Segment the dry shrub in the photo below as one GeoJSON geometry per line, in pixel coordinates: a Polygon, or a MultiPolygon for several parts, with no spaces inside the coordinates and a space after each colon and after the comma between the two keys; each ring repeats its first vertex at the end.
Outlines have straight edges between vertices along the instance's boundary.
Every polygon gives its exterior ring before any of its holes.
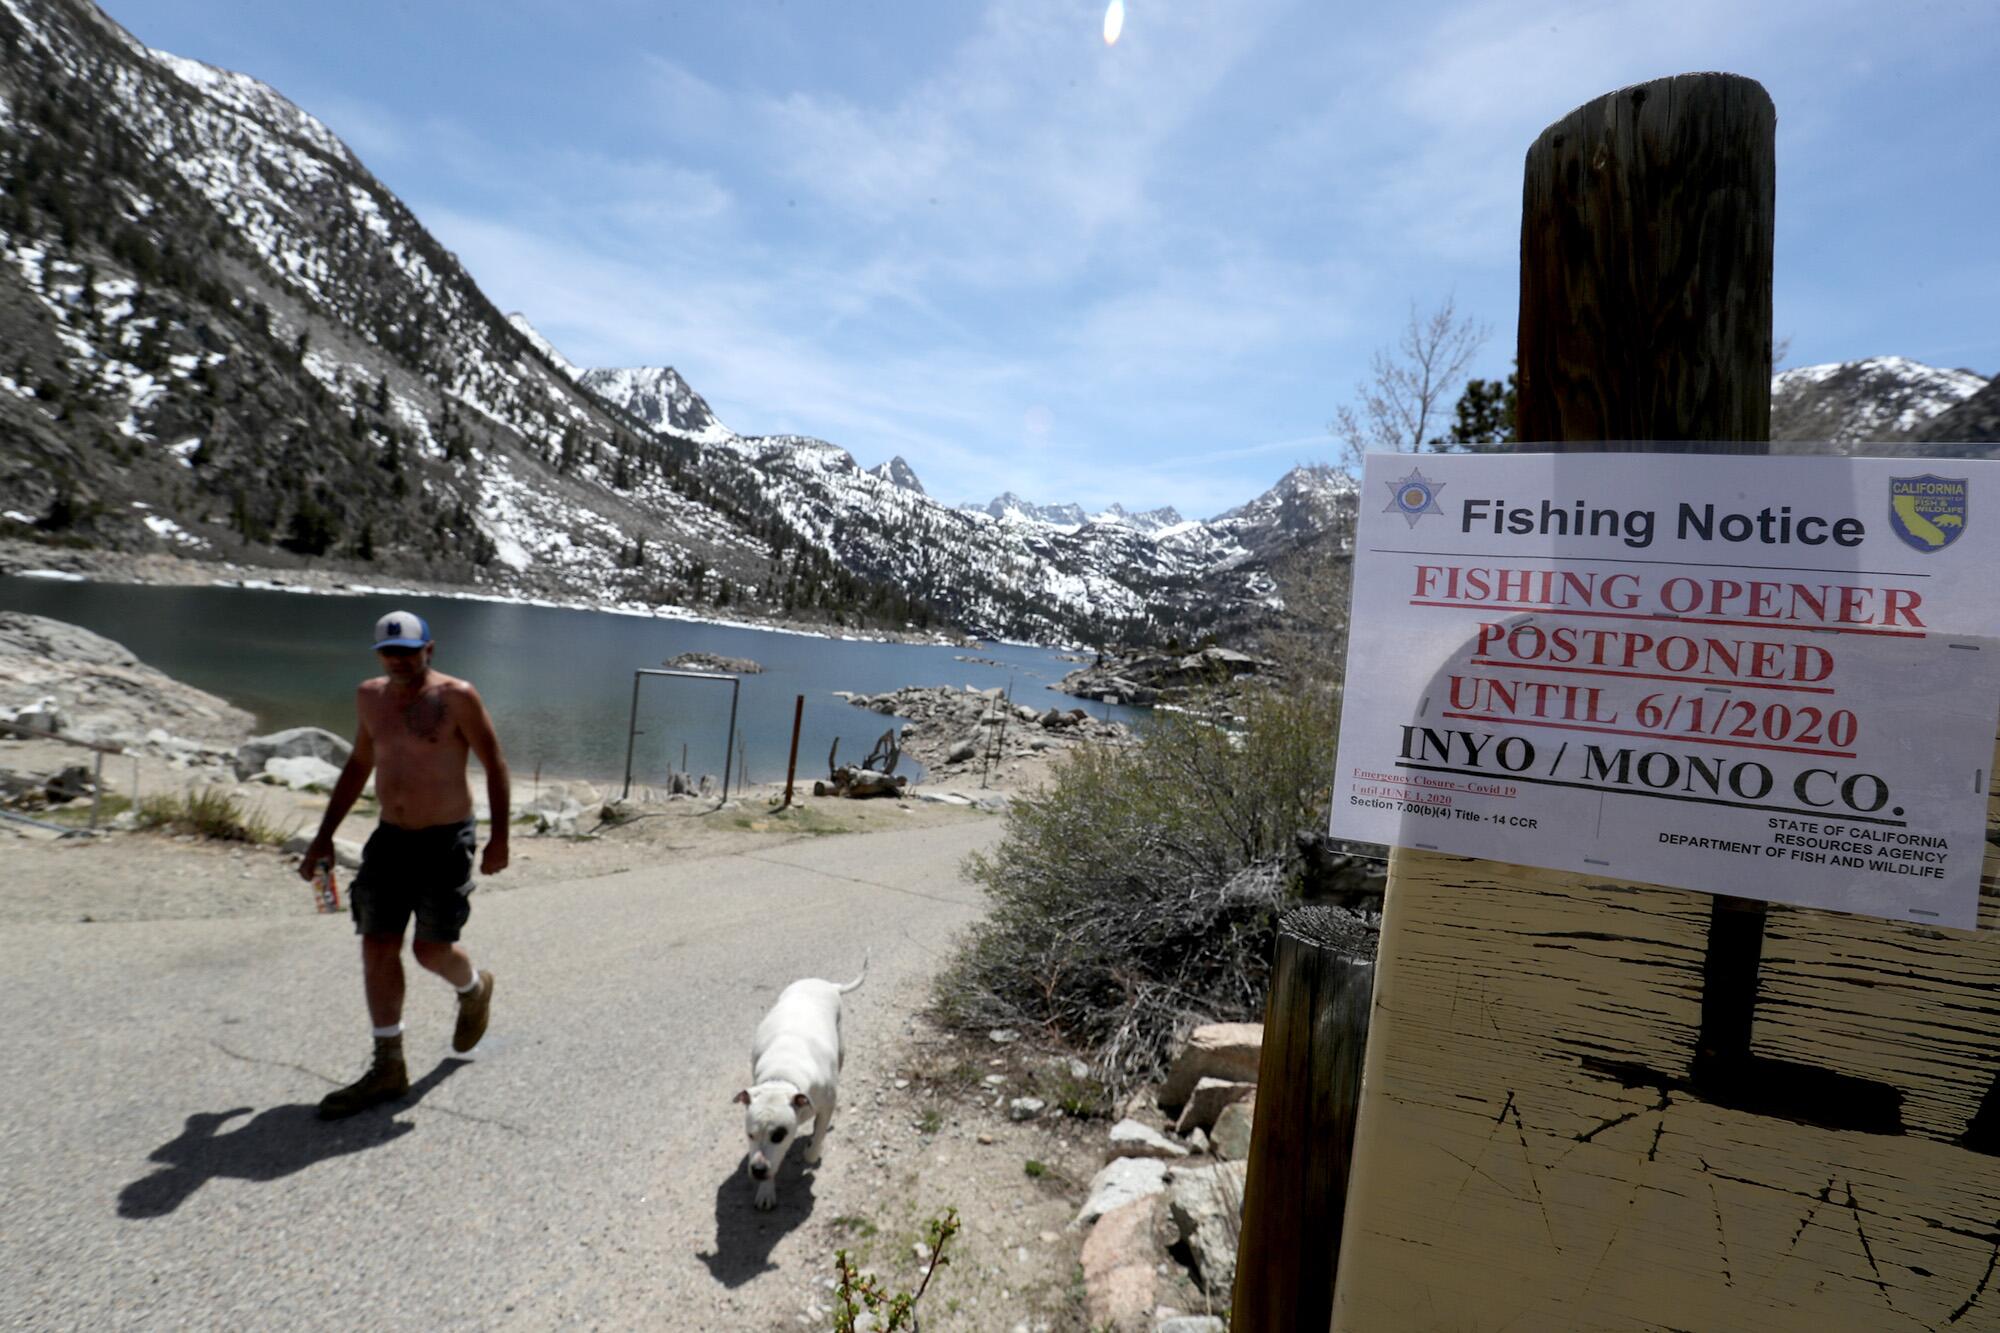
{"type": "Polygon", "coordinates": [[[1053,1041],[1090,1053],[1098,1074],[1116,1088],[1159,1075],[1174,1041],[1195,1023],[1261,1017],[1278,914],[1295,893],[1295,833],[1325,823],[1336,719],[1334,691],[1310,685],[1255,689],[1196,711],[1156,714],[1136,747],[1083,747],[1059,763],[1044,790],[1013,802],[1003,843],[990,855],[974,855],[968,870],[989,892],[990,914],[964,938],[937,983],[938,1004],[946,1021],[965,1028],[1008,1026],[1039,1030],[1053,1041]]]}
{"type": "Polygon", "coordinates": [[[249,808],[233,793],[213,787],[191,787],[179,793],[155,795],[142,799],[138,820],[143,828],[162,828],[211,840],[247,842],[253,845],[281,845],[291,833],[269,818],[262,807],[249,808]]]}

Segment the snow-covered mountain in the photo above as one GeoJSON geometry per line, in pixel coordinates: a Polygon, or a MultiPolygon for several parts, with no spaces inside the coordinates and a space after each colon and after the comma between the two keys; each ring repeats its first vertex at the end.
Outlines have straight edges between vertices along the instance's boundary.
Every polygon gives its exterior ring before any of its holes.
{"type": "Polygon", "coordinates": [[[1093,522],[1125,524],[1143,533],[1157,534],[1167,529],[1176,527],[1186,522],[1173,506],[1164,506],[1149,510],[1137,512],[1129,512],[1120,504],[1115,502],[1093,517],[1093,522]]]}
{"type": "MultiPolygon", "coordinates": [[[[649,429],[577,384],[560,358],[500,315],[461,266],[322,124],[256,80],[147,48],[84,0],[7,0],[0,21],[0,341],[11,359],[0,392],[0,488],[32,522],[0,520],[0,536],[271,563],[332,562],[379,579],[383,573],[612,604],[726,604],[753,613],[770,607],[780,571],[845,608],[877,593],[820,556],[801,565],[802,536],[784,527],[749,467],[705,456],[699,438],[649,429]]],[[[887,589],[883,617],[921,610],[887,589]]]]}
{"type": "Polygon", "coordinates": [[[897,456],[869,470],[871,475],[900,487],[925,495],[925,490],[914,469],[901,456],[897,456]]]}
{"type": "Polygon", "coordinates": [[[957,507],[972,512],[982,513],[1005,522],[1035,524],[1073,530],[1087,523],[1121,525],[1151,535],[1181,525],[1185,520],[1170,506],[1134,513],[1115,502],[1095,513],[1089,513],[1079,503],[1035,504],[1009,491],[982,505],[968,502],[957,507]]]}
{"type": "Polygon", "coordinates": [[[623,406],[650,430],[667,432],[705,442],[721,442],[733,436],[715,417],[705,401],[689,388],[673,367],[656,368],[594,369],[582,372],[577,381],[600,397],[623,406]]]}
{"type": "Polygon", "coordinates": [[[508,315],[508,321],[527,341],[532,348],[546,359],[559,371],[573,381],[579,379],[584,373],[583,369],[568,360],[545,338],[534,327],[523,313],[515,312],[508,315]]]}
{"type": "Polygon", "coordinates": [[[982,506],[970,503],[959,506],[970,512],[982,513],[1004,522],[1037,524],[1072,529],[1086,522],[1086,514],[1081,506],[1073,503],[1050,505],[1034,504],[1008,490],[982,506]]]}
{"type": "Polygon", "coordinates": [[[1851,453],[1857,445],[1913,439],[1933,420],[1961,404],[1987,386],[1987,378],[1967,370],[1939,369],[1898,356],[1878,356],[1864,360],[1800,367],[1773,376],[1771,434],[1775,446],[1785,442],[1830,442],[1851,453]]]}
{"type": "MultiPolygon", "coordinates": [[[[1990,445],[2000,444],[2000,377],[1995,377],[1970,396],[1934,416],[1917,428],[1915,436],[1927,448],[1952,442],[1963,442],[1990,445]]],[[[1991,448],[1982,451],[1982,456],[1991,456],[1995,451],[1991,448]]]]}
{"type": "MultiPolygon", "coordinates": [[[[1170,511],[1032,504],[1010,494],[972,509],[935,502],[900,457],[864,471],[844,448],[805,436],[737,436],[672,368],[579,370],[521,317],[499,313],[460,264],[323,124],[255,79],[147,48],[84,0],[3,0],[0,20],[0,493],[0,538],[261,563],[329,562],[365,577],[414,577],[601,604],[727,606],[730,613],[900,625],[943,621],[1014,638],[1105,641],[1245,623],[1275,601],[1271,567],[1352,521],[1352,483],[1329,469],[1297,469],[1252,502],[1199,522],[1170,511]]],[[[1887,358],[1784,372],[1773,381],[1775,440],[1990,442],[2000,430],[2000,391],[1980,375],[1887,358]]]]}
{"type": "MultiPolygon", "coordinates": [[[[719,428],[710,440],[754,466],[782,518],[852,571],[950,609],[967,625],[989,631],[1104,642],[1195,630],[1227,620],[1238,624],[1278,605],[1268,563],[1336,528],[1352,506],[1352,482],[1333,469],[1296,469],[1259,498],[1209,522],[1187,521],[1169,507],[1133,515],[1117,504],[1094,516],[1077,506],[1035,506],[1009,493],[982,507],[950,506],[932,499],[901,457],[864,471],[845,448],[804,436],[738,437],[719,428]]],[[[666,371],[587,372],[580,378],[618,407],[644,417],[644,405],[619,391],[638,393],[666,371]]]]}
{"type": "Polygon", "coordinates": [[[899,476],[896,462],[864,471],[847,451],[825,441],[802,436],[730,437],[722,445],[753,465],[765,481],[765,493],[788,524],[817,542],[848,569],[951,609],[965,624],[991,632],[1106,642],[1194,631],[1226,619],[1242,622],[1277,605],[1266,563],[1338,526],[1342,497],[1353,493],[1343,474],[1328,473],[1309,485],[1291,473],[1277,488],[1213,523],[1181,521],[1136,525],[1120,512],[1104,522],[1082,517],[1073,525],[1036,520],[1002,506],[1002,514],[942,504],[899,476]],[[1319,503],[1320,526],[1309,527],[1307,493],[1319,503]]]}
{"type": "Polygon", "coordinates": [[[721,605],[740,615],[778,614],[884,625],[946,620],[986,633],[1064,641],[1190,630],[1269,596],[1244,570],[1272,540],[1253,520],[1215,527],[1111,510],[1061,528],[962,512],[931,500],[902,459],[864,472],[844,449],[807,437],[738,437],[671,368],[578,370],[521,316],[503,316],[459,263],[323,124],[256,79],[148,49],[85,0],[5,0],[0,19],[0,347],[0,487],[9,498],[0,538],[268,563],[328,562],[368,577],[415,577],[609,605],[721,605]]]}

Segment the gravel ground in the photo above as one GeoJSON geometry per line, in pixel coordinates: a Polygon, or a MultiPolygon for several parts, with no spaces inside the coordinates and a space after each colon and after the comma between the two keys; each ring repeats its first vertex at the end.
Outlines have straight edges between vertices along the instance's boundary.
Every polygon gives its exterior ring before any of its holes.
{"type": "MultiPolygon", "coordinates": [[[[0,922],[158,920],[215,917],[312,915],[311,895],[305,883],[281,872],[294,861],[272,847],[205,841],[159,832],[109,830],[104,837],[67,839],[11,822],[0,822],[0,922]]],[[[980,789],[977,774],[955,784],[924,783],[902,798],[859,801],[811,798],[809,782],[799,782],[792,814],[772,814],[782,797],[782,784],[758,784],[733,795],[734,808],[717,811],[714,800],[658,800],[639,804],[646,817],[627,825],[601,829],[595,803],[577,822],[587,837],[538,836],[517,822],[510,840],[512,866],[481,891],[495,895],[562,880],[586,879],[654,864],[662,857],[713,855],[763,845],[776,836],[810,836],[934,827],[992,813],[973,806],[1045,781],[1048,761],[1038,757],[1009,767],[1006,788],[980,789]],[[949,791],[951,801],[924,799],[949,791]]],[[[282,834],[316,831],[326,807],[324,795],[260,783],[215,782],[216,769],[177,766],[156,754],[108,758],[102,773],[115,809],[131,799],[215,786],[235,796],[241,810],[282,834]]],[[[0,769],[52,774],[90,755],[54,742],[0,738],[0,769]]],[[[364,798],[336,835],[359,846],[375,826],[374,806],[364,798]]],[[[88,822],[88,799],[57,809],[23,811],[39,820],[79,829],[88,822]]],[[[533,798],[534,785],[517,774],[514,795],[517,818],[533,798]]],[[[484,812],[484,782],[474,773],[475,804],[484,812]]],[[[541,790],[580,785],[544,777],[541,790]]]]}

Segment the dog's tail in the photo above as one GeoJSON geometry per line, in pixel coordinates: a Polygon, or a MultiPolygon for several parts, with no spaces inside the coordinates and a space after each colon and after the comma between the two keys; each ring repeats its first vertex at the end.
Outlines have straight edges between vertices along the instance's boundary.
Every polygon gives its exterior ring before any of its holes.
{"type": "Polygon", "coordinates": [[[872,949],[865,951],[863,967],[859,975],[851,982],[838,986],[838,991],[843,994],[859,989],[866,977],[869,963],[872,957],[872,949]]]}

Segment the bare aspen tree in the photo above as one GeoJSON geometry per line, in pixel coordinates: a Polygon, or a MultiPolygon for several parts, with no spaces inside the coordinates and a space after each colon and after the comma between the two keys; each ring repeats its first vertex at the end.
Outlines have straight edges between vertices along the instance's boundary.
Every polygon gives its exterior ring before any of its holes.
{"type": "Polygon", "coordinates": [[[1363,455],[1370,452],[1414,452],[1426,448],[1445,447],[1449,405],[1472,360],[1490,332],[1486,324],[1457,315],[1453,298],[1447,296],[1431,314],[1421,317],[1412,301],[1406,325],[1393,349],[1379,347],[1373,355],[1368,379],[1356,385],[1355,403],[1340,406],[1330,429],[1342,441],[1342,465],[1358,474],[1363,455]]]}
{"type": "Polygon", "coordinates": [[[1311,544],[1290,554],[1273,569],[1285,607],[1265,636],[1263,645],[1286,679],[1303,687],[1338,686],[1345,660],[1352,567],[1353,516],[1351,510],[1340,514],[1326,532],[1311,544]]]}

